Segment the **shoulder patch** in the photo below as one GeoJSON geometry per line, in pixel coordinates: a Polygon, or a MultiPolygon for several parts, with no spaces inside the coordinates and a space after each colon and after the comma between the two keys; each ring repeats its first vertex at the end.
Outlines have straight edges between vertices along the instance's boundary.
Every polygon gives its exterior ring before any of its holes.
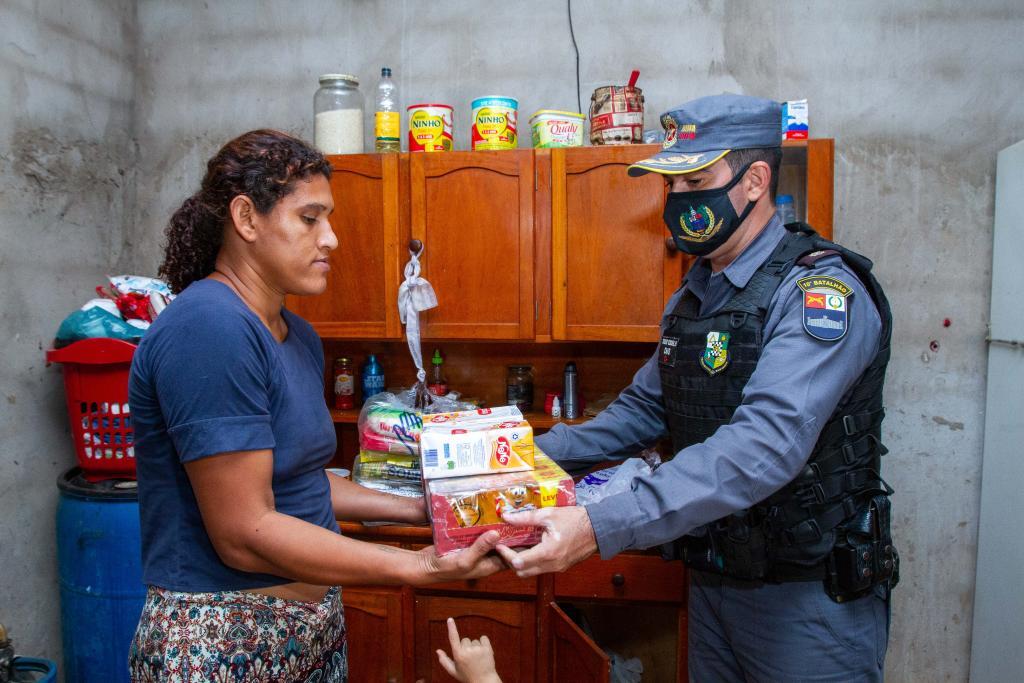
{"type": "Polygon", "coordinates": [[[797,280],[797,285],[802,291],[802,321],[805,331],[814,338],[824,341],[837,341],[844,337],[849,327],[848,299],[853,290],[849,285],[835,277],[825,276],[809,276],[797,280]]]}

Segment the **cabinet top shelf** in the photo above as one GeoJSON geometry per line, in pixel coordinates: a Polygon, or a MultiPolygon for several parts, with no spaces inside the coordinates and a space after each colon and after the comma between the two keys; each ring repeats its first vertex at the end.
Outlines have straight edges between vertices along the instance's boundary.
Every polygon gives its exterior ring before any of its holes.
{"type": "MultiPolygon", "coordinates": [[[[594,146],[592,145],[559,149],[571,154],[577,150],[616,149],[624,150],[633,147],[639,150],[645,148],[660,149],[660,144],[655,144],[594,146]]],[[[483,155],[501,155],[507,151],[526,152],[530,151],[551,152],[549,148],[534,148],[525,147],[512,150],[506,150],[498,151],[494,150],[482,151],[460,150],[438,154],[469,153],[483,155]]],[[[781,145],[785,148],[806,148],[812,141],[827,140],[831,138],[812,138],[810,139],[790,139],[782,140],[781,145]]],[[[335,157],[376,157],[385,155],[374,153],[366,153],[362,154],[336,155],[328,155],[328,158],[335,157]]],[[[402,152],[401,156],[409,156],[410,152],[402,152]]]]}
{"type": "MultiPolygon", "coordinates": [[[[575,425],[584,423],[592,419],[588,417],[582,417],[577,419],[555,418],[545,413],[537,412],[528,412],[523,415],[533,428],[548,429],[559,423],[570,425],[575,425]]],[[[341,424],[357,424],[360,411],[356,409],[332,409],[331,413],[334,423],[341,424]]]]}

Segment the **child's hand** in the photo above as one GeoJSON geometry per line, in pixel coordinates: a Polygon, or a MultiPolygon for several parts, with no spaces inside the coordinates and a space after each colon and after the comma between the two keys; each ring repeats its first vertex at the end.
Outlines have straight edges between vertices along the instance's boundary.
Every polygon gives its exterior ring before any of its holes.
{"type": "Polygon", "coordinates": [[[452,649],[452,658],[442,650],[436,650],[441,665],[451,676],[462,683],[500,683],[500,679],[496,673],[493,650],[488,638],[484,634],[478,641],[467,638],[461,639],[453,618],[448,618],[447,623],[449,638],[452,649]]]}

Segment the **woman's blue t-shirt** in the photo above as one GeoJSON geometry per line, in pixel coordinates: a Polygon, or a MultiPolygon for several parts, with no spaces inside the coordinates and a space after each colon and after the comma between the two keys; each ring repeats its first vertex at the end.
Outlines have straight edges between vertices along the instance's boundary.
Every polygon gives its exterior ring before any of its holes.
{"type": "Polygon", "coordinates": [[[308,323],[286,310],[281,311],[290,333],[279,343],[264,324],[227,285],[208,278],[191,284],[163,311],[144,336],[134,356],[129,384],[129,401],[135,434],[144,583],[172,590],[198,592],[246,589],[286,583],[292,579],[236,570],[221,562],[206,531],[183,463],[228,452],[269,449],[273,451],[273,491],[276,511],[339,533],[332,507],[329,483],[324,469],[335,453],[337,435],[323,396],[324,362],[320,339],[308,323]]]}

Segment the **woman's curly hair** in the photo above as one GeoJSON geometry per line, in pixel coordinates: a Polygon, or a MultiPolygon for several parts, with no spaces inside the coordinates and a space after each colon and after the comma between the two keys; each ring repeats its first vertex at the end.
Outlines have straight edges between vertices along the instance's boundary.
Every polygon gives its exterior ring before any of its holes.
{"type": "Polygon", "coordinates": [[[168,283],[172,292],[179,293],[194,281],[204,278],[213,272],[231,202],[237,195],[247,195],[261,215],[270,212],[278,201],[293,190],[295,182],[319,173],[330,180],[331,166],[323,155],[301,140],[282,132],[268,129],[261,129],[248,132],[228,142],[210,159],[199,191],[187,199],[173,215],[165,231],[167,240],[164,257],[159,273],[168,283]]]}

